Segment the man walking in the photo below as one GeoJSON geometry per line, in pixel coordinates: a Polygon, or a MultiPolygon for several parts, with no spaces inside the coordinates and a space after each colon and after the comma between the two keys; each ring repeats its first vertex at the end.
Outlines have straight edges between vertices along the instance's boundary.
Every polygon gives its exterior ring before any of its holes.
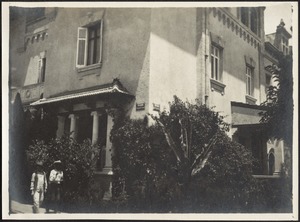
{"type": "Polygon", "coordinates": [[[46,193],[47,189],[47,180],[45,172],[43,170],[43,163],[39,161],[39,162],[36,163],[36,168],[35,172],[33,172],[31,179],[31,187],[30,185],[31,194],[33,197],[33,213],[39,213],[39,209],[44,199],[44,193],[46,193]]]}
{"type": "MultiPolygon", "coordinates": [[[[62,185],[63,179],[63,173],[60,159],[56,161],[54,161],[53,165],[53,169],[51,170],[49,178],[49,186],[51,206],[53,207],[55,212],[56,212],[59,210],[61,202],[62,185]]],[[[49,209],[46,210],[49,211],[49,209]]]]}

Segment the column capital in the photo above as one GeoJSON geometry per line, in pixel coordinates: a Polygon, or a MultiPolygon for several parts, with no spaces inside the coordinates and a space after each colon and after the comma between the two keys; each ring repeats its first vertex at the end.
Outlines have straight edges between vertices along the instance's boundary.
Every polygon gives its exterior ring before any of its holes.
{"type": "Polygon", "coordinates": [[[102,112],[98,111],[92,111],[91,114],[91,116],[96,116],[94,115],[98,116],[102,116],[102,112]]]}
{"type": "Polygon", "coordinates": [[[74,114],[71,114],[67,117],[71,119],[74,118],[78,119],[78,115],[74,114]]]}
{"type": "Polygon", "coordinates": [[[115,108],[108,108],[104,110],[106,111],[104,112],[106,112],[108,116],[113,117],[114,113],[119,109],[115,108]]]}

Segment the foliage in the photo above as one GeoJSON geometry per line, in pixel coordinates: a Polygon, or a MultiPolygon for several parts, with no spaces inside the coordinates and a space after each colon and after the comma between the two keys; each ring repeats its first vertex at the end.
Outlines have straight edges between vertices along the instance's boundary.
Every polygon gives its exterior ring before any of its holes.
{"type": "Polygon", "coordinates": [[[292,57],[289,55],[285,56],[281,55],[279,59],[279,63],[277,68],[274,64],[272,70],[274,81],[278,84],[275,86],[270,86],[267,93],[267,101],[261,104],[266,107],[267,107],[267,111],[262,114],[261,122],[266,123],[271,137],[275,137],[277,139],[283,139],[290,148],[292,144],[293,126],[293,88],[292,65],[292,57]]]}
{"type": "Polygon", "coordinates": [[[47,111],[42,108],[38,108],[40,109],[34,109],[30,111],[28,109],[25,113],[26,128],[27,140],[27,145],[31,145],[34,140],[45,140],[43,141],[48,142],[52,139],[56,137],[57,123],[57,117],[50,112],[47,111]]]}
{"type": "Polygon", "coordinates": [[[94,174],[99,148],[87,140],[80,144],[75,141],[67,135],[66,135],[61,138],[51,140],[47,143],[42,140],[35,140],[32,145],[30,145],[27,151],[27,159],[33,171],[36,161],[42,161],[44,164],[44,168],[47,173],[50,172],[52,165],[55,160],[61,160],[63,164],[64,178],[64,201],[73,203],[80,202],[88,202],[92,200],[93,196],[91,192],[91,185],[93,184],[94,174]]]}
{"type": "Polygon", "coordinates": [[[114,158],[115,185],[116,185],[115,195],[126,192],[130,202],[136,211],[143,209],[147,206],[149,211],[159,212],[191,210],[191,208],[197,206],[196,212],[206,207],[207,211],[212,210],[216,207],[229,206],[233,209],[233,205],[238,206],[245,206],[250,197],[252,180],[251,171],[252,158],[250,152],[240,145],[232,141],[225,133],[228,129],[228,125],[223,121],[224,117],[199,103],[193,104],[184,102],[174,96],[174,100],[170,105],[170,112],[161,112],[158,118],[153,116],[157,124],[149,126],[142,120],[133,120],[118,118],[116,126],[112,129],[111,137],[116,151],[114,158]]]}

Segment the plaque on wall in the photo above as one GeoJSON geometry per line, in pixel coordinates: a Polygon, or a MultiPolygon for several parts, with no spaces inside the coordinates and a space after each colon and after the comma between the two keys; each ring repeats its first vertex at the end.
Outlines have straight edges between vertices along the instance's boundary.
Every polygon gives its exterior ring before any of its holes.
{"type": "Polygon", "coordinates": [[[158,111],[159,113],[160,109],[160,104],[154,104],[153,102],[153,109],[154,111],[158,111]]]}
{"type": "Polygon", "coordinates": [[[146,110],[145,109],[145,103],[136,103],[136,111],[146,110]]]}

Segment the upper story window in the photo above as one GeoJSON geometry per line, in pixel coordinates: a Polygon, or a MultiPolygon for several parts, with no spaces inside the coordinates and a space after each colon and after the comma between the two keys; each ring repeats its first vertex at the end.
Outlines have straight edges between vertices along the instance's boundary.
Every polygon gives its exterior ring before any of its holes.
{"type": "Polygon", "coordinates": [[[288,43],[288,39],[283,36],[282,35],[281,41],[281,45],[282,51],[284,55],[288,55],[289,51],[288,43]]]}
{"type": "Polygon", "coordinates": [[[254,68],[247,66],[246,67],[246,95],[253,96],[254,88],[254,68]]]}
{"type": "Polygon", "coordinates": [[[221,55],[222,51],[221,48],[218,47],[214,45],[211,45],[211,78],[216,80],[221,81],[222,79],[221,61],[221,55]]]}
{"type": "Polygon", "coordinates": [[[78,28],[77,50],[77,60],[76,65],[78,68],[101,63],[102,45],[102,31],[103,25],[102,20],[87,26],[78,28]]]}
{"type": "Polygon", "coordinates": [[[265,92],[267,93],[269,88],[271,85],[271,75],[267,74],[266,73],[266,77],[265,92]]]}
{"type": "Polygon", "coordinates": [[[33,22],[39,19],[44,17],[45,15],[45,8],[38,7],[40,8],[29,8],[26,14],[26,22],[29,23],[33,22]]]}
{"type": "Polygon", "coordinates": [[[46,57],[42,58],[39,60],[39,74],[38,83],[43,83],[45,81],[46,65],[46,57]]]}
{"type": "Polygon", "coordinates": [[[242,7],[241,10],[241,20],[243,24],[250,28],[250,30],[254,33],[258,35],[260,35],[259,31],[260,27],[260,22],[259,11],[255,8],[242,7]]]}

